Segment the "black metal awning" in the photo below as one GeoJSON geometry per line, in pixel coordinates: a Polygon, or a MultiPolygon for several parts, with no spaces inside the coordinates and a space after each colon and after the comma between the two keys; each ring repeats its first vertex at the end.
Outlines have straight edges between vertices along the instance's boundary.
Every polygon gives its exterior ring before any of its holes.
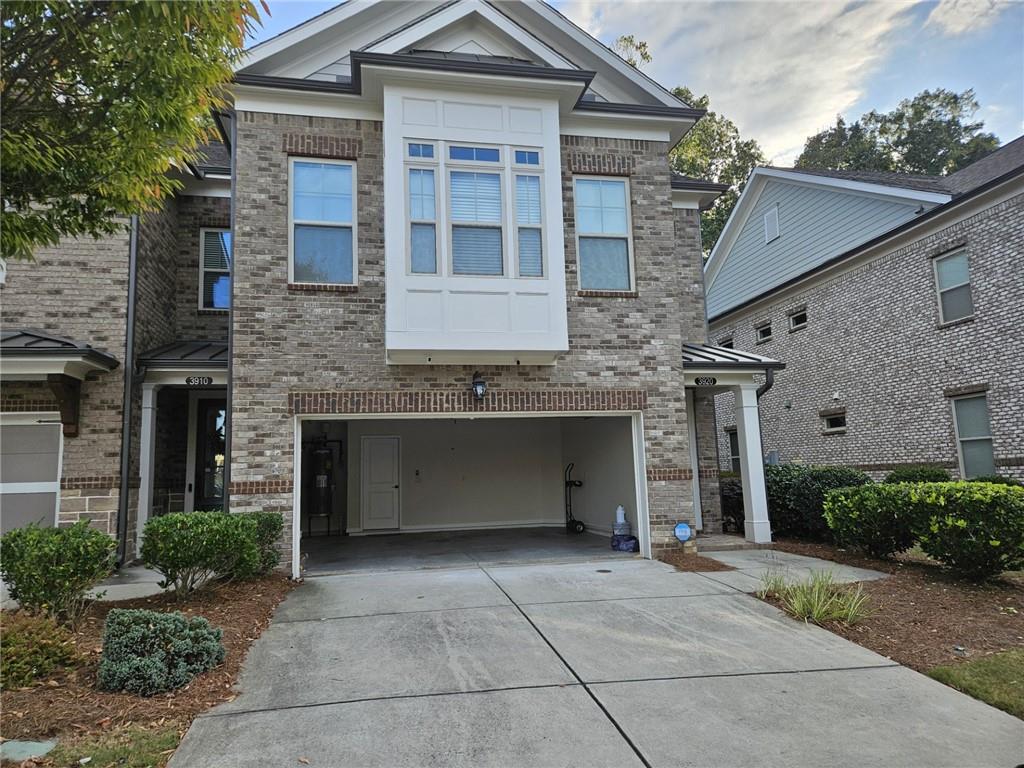
{"type": "Polygon", "coordinates": [[[33,329],[13,329],[0,332],[0,356],[8,359],[15,358],[77,358],[102,370],[111,370],[119,366],[119,361],[111,355],[83,342],[33,329]]]}
{"type": "Polygon", "coordinates": [[[228,362],[228,345],[226,341],[184,340],[174,342],[143,353],[139,357],[139,364],[147,368],[188,370],[193,369],[226,369],[228,362]]]}
{"type": "Polygon", "coordinates": [[[683,369],[691,371],[733,369],[734,370],[753,370],[784,369],[786,364],[770,358],[730,348],[698,343],[683,343],[683,369]]]}

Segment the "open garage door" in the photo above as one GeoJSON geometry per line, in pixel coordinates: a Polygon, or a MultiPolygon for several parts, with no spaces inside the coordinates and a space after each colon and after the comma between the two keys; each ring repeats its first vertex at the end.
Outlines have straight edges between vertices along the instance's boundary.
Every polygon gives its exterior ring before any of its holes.
{"type": "Polygon", "coordinates": [[[53,416],[59,423],[40,423],[48,420],[35,417],[30,419],[20,414],[0,415],[0,529],[4,533],[31,523],[48,526],[55,526],[60,488],[61,428],[58,415],[53,416]]]}

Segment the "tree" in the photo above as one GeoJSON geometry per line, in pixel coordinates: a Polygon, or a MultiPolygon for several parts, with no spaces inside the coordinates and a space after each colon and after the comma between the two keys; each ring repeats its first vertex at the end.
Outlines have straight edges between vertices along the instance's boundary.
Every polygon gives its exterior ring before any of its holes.
{"type": "Polygon", "coordinates": [[[946,89],[924,90],[912,99],[904,99],[891,112],[883,113],[872,110],[848,127],[839,116],[836,125],[808,138],[795,166],[837,169],[876,170],[935,175],[944,175],[963,168],[997,148],[999,144],[996,135],[983,132],[984,121],[973,119],[979,108],[973,89],[957,93],[946,89]]]}
{"type": "Polygon", "coordinates": [[[181,185],[167,171],[195,158],[198,145],[212,136],[210,110],[225,104],[223,86],[232,79],[232,64],[242,53],[246,34],[260,21],[253,0],[192,0],[184,2],[53,0],[5,0],[0,6],[0,46],[3,50],[0,102],[3,178],[0,244],[4,257],[29,260],[37,247],[57,244],[62,237],[109,235],[125,226],[122,217],[158,208],[162,200],[181,185]]]}
{"type": "MultiPolygon", "coordinates": [[[[674,170],[688,176],[729,185],[729,189],[719,197],[709,209],[701,214],[702,246],[705,254],[710,254],[742,191],[748,177],[755,167],[767,163],[761,148],[755,140],[742,138],[736,125],[726,117],[709,110],[670,153],[670,162],[674,170]]],[[[697,96],[687,87],[678,87],[673,90],[675,96],[694,108],[709,109],[710,100],[707,95],[697,96]]]]}
{"type": "Polygon", "coordinates": [[[612,50],[633,67],[639,69],[641,65],[650,63],[652,59],[647,42],[641,40],[637,40],[633,34],[622,35],[616,39],[612,45],[612,50]]]}

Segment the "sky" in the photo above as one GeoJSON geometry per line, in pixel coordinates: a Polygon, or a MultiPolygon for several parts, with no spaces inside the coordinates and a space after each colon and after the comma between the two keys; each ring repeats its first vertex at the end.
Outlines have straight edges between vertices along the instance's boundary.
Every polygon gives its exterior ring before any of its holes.
{"type": "MultiPolygon", "coordinates": [[[[648,42],[653,59],[643,70],[666,88],[681,85],[710,96],[712,109],[734,120],[744,138],[756,138],[773,164],[788,165],[798,155],[806,138],[832,125],[839,113],[851,121],[871,109],[887,111],[925,89],[975,90],[981,109],[977,115],[1004,143],[1024,134],[1024,2],[1012,0],[697,0],[558,0],[552,5],[606,44],[626,33],[648,42]]],[[[338,4],[303,0],[274,0],[269,3],[271,14],[253,40],[263,40],[338,4]]]]}

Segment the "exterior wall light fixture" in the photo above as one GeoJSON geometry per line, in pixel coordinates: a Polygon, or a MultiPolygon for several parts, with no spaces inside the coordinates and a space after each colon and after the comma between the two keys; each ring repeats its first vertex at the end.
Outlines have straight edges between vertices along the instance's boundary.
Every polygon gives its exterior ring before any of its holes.
{"type": "Polygon", "coordinates": [[[484,399],[487,389],[487,384],[478,370],[473,375],[472,383],[471,387],[475,400],[480,401],[484,399]]]}

